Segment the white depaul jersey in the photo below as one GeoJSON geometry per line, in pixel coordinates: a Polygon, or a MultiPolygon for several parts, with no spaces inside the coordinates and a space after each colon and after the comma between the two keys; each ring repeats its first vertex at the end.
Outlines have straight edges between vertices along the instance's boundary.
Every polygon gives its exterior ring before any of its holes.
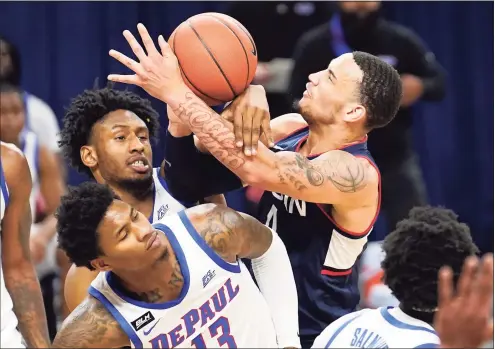
{"type": "MultiPolygon", "coordinates": [[[[24,348],[21,335],[17,330],[18,321],[16,316],[13,311],[13,303],[11,297],[6,288],[4,278],[2,265],[0,262],[0,348],[24,348]]],[[[5,211],[9,201],[9,193],[2,166],[0,159],[0,224],[3,219],[5,211]]],[[[0,241],[0,252],[1,250],[1,239],[0,241]]]]}
{"type": "Polygon", "coordinates": [[[179,299],[159,304],[151,304],[131,299],[122,293],[114,283],[111,272],[100,273],[90,286],[89,293],[101,302],[119,323],[130,339],[132,346],[136,348],[209,348],[214,347],[237,348],[277,348],[276,334],[269,307],[244,264],[239,260],[235,263],[229,263],[224,260],[210,248],[194,228],[184,211],[178,214],[167,217],[154,224],[155,228],[161,230],[167,237],[178,259],[184,279],[184,283],[179,299]]]}
{"type": "Polygon", "coordinates": [[[440,342],[435,330],[428,323],[414,318],[406,314],[398,307],[384,307],[376,309],[366,309],[343,316],[329,326],[318,336],[313,344],[312,348],[437,348],[440,342]]]}
{"type": "Polygon", "coordinates": [[[149,219],[150,223],[156,222],[160,220],[164,217],[168,215],[175,214],[181,211],[190,205],[182,203],[177,200],[168,192],[168,188],[166,183],[164,179],[160,176],[160,168],[153,168],[154,192],[154,203],[152,215],[149,219]]]}

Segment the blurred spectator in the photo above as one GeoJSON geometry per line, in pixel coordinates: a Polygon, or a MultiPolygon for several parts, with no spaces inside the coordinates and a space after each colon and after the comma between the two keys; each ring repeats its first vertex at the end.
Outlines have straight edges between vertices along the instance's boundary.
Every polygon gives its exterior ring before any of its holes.
{"type": "Polygon", "coordinates": [[[243,24],[253,37],[256,43],[259,62],[255,78],[256,83],[264,85],[270,106],[271,115],[276,116],[289,112],[290,105],[287,101],[286,94],[292,63],[291,57],[298,37],[303,33],[316,25],[327,21],[329,14],[327,2],[306,1],[302,2],[279,1],[269,2],[258,1],[254,2],[235,1],[230,4],[225,13],[233,17],[243,24]]]}
{"type": "Polygon", "coordinates": [[[389,231],[398,221],[406,216],[411,207],[426,204],[427,195],[419,163],[412,145],[412,105],[420,99],[427,101],[438,101],[443,98],[445,86],[443,68],[436,62],[434,54],[427,49],[421,39],[409,29],[382,18],[379,1],[369,2],[339,2],[336,6],[336,11],[329,21],[303,34],[298,41],[294,54],[295,61],[288,95],[297,100],[301,97],[310,73],[325,69],[331,60],[344,53],[359,50],[376,55],[394,66],[401,75],[403,83],[403,95],[402,106],[394,120],[386,127],[374,130],[369,136],[368,147],[381,171],[382,177],[382,210],[385,214],[389,231]]]}
{"type": "Polygon", "coordinates": [[[56,253],[57,248],[56,229],[56,220],[54,213],[60,202],[60,198],[64,190],[62,176],[55,154],[45,146],[39,143],[38,138],[34,132],[24,129],[26,114],[22,98],[23,92],[17,87],[4,83],[0,83],[0,141],[14,144],[23,151],[29,166],[32,182],[32,189],[30,200],[33,222],[30,233],[30,240],[31,258],[35,267],[42,289],[46,312],[50,338],[54,339],[56,332],[56,317],[53,302],[54,297],[53,282],[57,272],[56,253]]]}
{"type": "MultiPolygon", "coordinates": [[[[30,93],[24,91],[23,96],[26,112],[26,117],[25,128],[33,131],[37,136],[41,144],[45,145],[50,151],[59,154],[58,139],[59,127],[57,119],[53,111],[47,103],[30,93]]],[[[4,37],[0,35],[0,82],[7,83],[17,87],[21,86],[21,58],[18,50],[13,43],[9,41],[4,37]]]]}

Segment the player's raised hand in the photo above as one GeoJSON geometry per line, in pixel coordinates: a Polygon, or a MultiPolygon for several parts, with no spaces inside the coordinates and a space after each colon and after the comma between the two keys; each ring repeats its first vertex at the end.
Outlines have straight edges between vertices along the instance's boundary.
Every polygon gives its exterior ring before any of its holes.
{"type": "Polygon", "coordinates": [[[268,147],[273,146],[273,142],[270,124],[270,117],[269,108],[265,92],[263,86],[251,85],[240,95],[236,98],[228,108],[230,112],[226,114],[226,119],[234,124],[234,130],[236,145],[238,147],[243,147],[246,156],[256,155],[258,146],[258,139],[268,147]]]}
{"type": "Polygon", "coordinates": [[[486,255],[481,262],[475,257],[466,258],[457,286],[454,290],[452,269],[444,267],[439,273],[438,296],[438,310],[435,317],[434,326],[440,339],[442,348],[477,348],[493,336],[493,322],[490,316],[493,298],[493,259],[492,255],[486,255]]]}
{"type": "Polygon", "coordinates": [[[112,74],[108,76],[108,80],[140,86],[149,94],[154,97],[166,102],[167,97],[178,87],[184,84],[176,56],[164,38],[160,34],[158,41],[161,51],[159,52],[144,25],[139,23],[137,27],[145,48],[146,52],[130,31],[124,30],[123,34],[135,55],[138,61],[133,60],[122,53],[112,49],[109,51],[109,55],[136,73],[132,75],[124,75],[112,74]]]}

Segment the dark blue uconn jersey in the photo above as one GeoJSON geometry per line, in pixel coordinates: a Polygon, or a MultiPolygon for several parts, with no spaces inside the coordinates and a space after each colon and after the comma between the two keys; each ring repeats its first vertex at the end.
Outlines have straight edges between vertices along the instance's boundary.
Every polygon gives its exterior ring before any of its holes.
{"type": "MultiPolygon", "coordinates": [[[[317,204],[295,199],[279,193],[265,191],[260,199],[258,219],[277,231],[287,248],[292,265],[298,290],[300,334],[302,340],[313,339],[325,329],[331,322],[355,310],[359,302],[356,263],[364,249],[374,221],[365,232],[357,234],[342,229],[334,222],[330,213],[331,205],[317,204]]],[[[276,151],[298,151],[308,136],[310,130],[306,127],[293,133],[276,144],[271,150],[276,151]]],[[[340,149],[358,157],[365,157],[376,167],[372,158],[367,149],[366,137],[362,141],[340,149]]],[[[307,157],[312,160],[319,155],[307,157]]]]}

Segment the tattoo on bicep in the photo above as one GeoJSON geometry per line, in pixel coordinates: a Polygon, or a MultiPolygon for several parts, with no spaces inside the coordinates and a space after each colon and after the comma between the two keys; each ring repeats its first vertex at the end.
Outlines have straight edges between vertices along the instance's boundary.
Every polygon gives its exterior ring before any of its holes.
{"type": "Polygon", "coordinates": [[[71,316],[73,317],[68,319],[69,323],[64,325],[62,329],[57,335],[54,341],[54,347],[91,347],[97,345],[107,346],[111,343],[119,344],[126,336],[118,323],[108,312],[103,305],[98,302],[97,303],[76,309],[71,316]]]}
{"type": "Polygon", "coordinates": [[[182,121],[187,122],[195,134],[204,146],[209,150],[211,154],[217,158],[229,168],[234,170],[239,168],[244,165],[245,161],[242,150],[235,146],[235,138],[234,134],[229,128],[227,122],[220,117],[216,117],[214,112],[203,102],[196,97],[193,93],[188,92],[185,96],[186,101],[180,104],[178,108],[173,111],[182,121]]]}
{"type": "Polygon", "coordinates": [[[200,235],[204,238],[205,242],[223,258],[228,259],[232,259],[232,252],[229,247],[232,246],[231,240],[236,238],[236,230],[242,218],[238,213],[230,209],[226,209],[225,207],[217,207],[206,214],[206,219],[199,231],[200,235]]]}
{"type": "Polygon", "coordinates": [[[305,175],[309,183],[314,186],[320,186],[323,184],[324,180],[324,176],[320,171],[315,168],[314,167],[307,158],[299,154],[296,155],[296,160],[297,166],[301,169],[305,171],[305,175]]]}
{"type": "Polygon", "coordinates": [[[348,153],[335,152],[328,159],[318,165],[316,165],[305,157],[299,154],[291,155],[292,160],[286,158],[281,160],[278,165],[278,176],[281,184],[287,180],[292,183],[297,190],[301,191],[308,188],[299,178],[304,178],[310,186],[317,187],[322,186],[327,181],[331,182],[339,191],[348,193],[357,191],[363,188],[366,184],[366,171],[364,165],[348,153]]]}
{"type": "Polygon", "coordinates": [[[366,170],[364,165],[358,160],[354,158],[350,158],[349,154],[336,153],[334,156],[326,161],[327,178],[336,188],[342,192],[349,193],[356,192],[362,189],[366,186],[366,170]]]}

